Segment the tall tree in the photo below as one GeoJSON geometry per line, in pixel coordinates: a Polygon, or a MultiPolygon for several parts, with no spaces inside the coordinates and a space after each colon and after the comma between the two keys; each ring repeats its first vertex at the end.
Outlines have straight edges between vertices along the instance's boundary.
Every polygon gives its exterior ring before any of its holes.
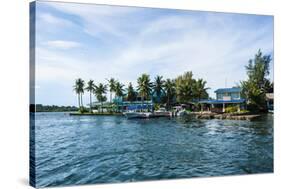
{"type": "Polygon", "coordinates": [[[176,92],[175,82],[169,79],[167,79],[164,84],[164,87],[165,93],[167,97],[167,108],[170,109],[171,99],[175,96],[176,92]]]}
{"type": "Polygon", "coordinates": [[[122,84],[118,81],[117,81],[115,85],[115,93],[117,97],[123,97],[124,95],[124,91],[126,90],[123,89],[124,85],[122,84]]]}
{"type": "Polygon", "coordinates": [[[80,95],[79,86],[78,79],[76,79],[75,84],[73,87],[74,90],[77,95],[78,99],[78,104],[79,110],[81,105],[80,100],[80,95]]]}
{"type": "Polygon", "coordinates": [[[264,110],[266,107],[266,93],[269,89],[270,87],[270,83],[271,83],[267,77],[268,77],[269,73],[269,65],[271,61],[271,56],[269,55],[263,55],[260,49],[256,55],[255,55],[254,59],[250,59],[248,65],[245,67],[247,72],[248,80],[244,81],[241,82],[242,92],[243,97],[247,99],[247,103],[253,107],[254,108],[260,110],[264,110]]]}
{"type": "Polygon", "coordinates": [[[110,97],[110,103],[112,103],[112,93],[115,92],[116,88],[116,83],[117,81],[113,78],[109,78],[111,79],[107,80],[109,85],[110,97]]]}
{"type": "Polygon", "coordinates": [[[198,99],[199,101],[203,98],[208,98],[208,95],[207,90],[211,88],[206,87],[207,82],[202,79],[197,79],[199,80],[195,81],[194,90],[194,97],[198,99]]]}
{"type": "Polygon", "coordinates": [[[78,100],[79,108],[83,107],[83,100],[82,96],[84,93],[84,87],[85,83],[84,80],[81,79],[81,78],[77,78],[79,79],[76,79],[74,87],[74,89],[78,96],[78,100]]]}
{"type": "Polygon", "coordinates": [[[142,103],[143,105],[144,98],[149,99],[150,95],[151,95],[152,87],[152,82],[150,80],[150,76],[147,74],[142,74],[141,77],[139,77],[137,81],[138,85],[137,89],[141,97],[142,103]]]}
{"type": "Polygon", "coordinates": [[[194,91],[195,79],[194,81],[192,72],[186,72],[182,75],[178,76],[175,80],[176,88],[177,102],[182,103],[186,103],[190,101],[194,96],[194,91]]]}
{"type": "Polygon", "coordinates": [[[107,85],[105,85],[101,83],[98,83],[100,84],[96,86],[94,91],[97,99],[100,103],[101,101],[101,105],[102,111],[103,113],[103,102],[105,102],[107,100],[105,95],[107,91],[107,85]]]}
{"type": "Polygon", "coordinates": [[[156,95],[157,99],[157,102],[159,102],[162,94],[163,91],[164,93],[163,87],[164,83],[163,76],[158,76],[160,75],[156,76],[153,84],[153,91],[156,95]]]}
{"type": "Polygon", "coordinates": [[[89,80],[87,84],[87,87],[85,89],[89,92],[90,96],[90,110],[92,113],[92,95],[94,92],[96,86],[95,85],[93,80],[89,80]]]}
{"type": "Polygon", "coordinates": [[[130,101],[134,101],[136,98],[136,92],[135,92],[131,82],[130,82],[127,89],[127,100],[130,101]]]}

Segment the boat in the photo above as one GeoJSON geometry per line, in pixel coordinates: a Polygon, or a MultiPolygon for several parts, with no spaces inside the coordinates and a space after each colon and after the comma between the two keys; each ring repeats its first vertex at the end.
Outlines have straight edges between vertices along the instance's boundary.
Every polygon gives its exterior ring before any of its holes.
{"type": "Polygon", "coordinates": [[[187,112],[184,110],[179,110],[181,111],[177,112],[177,116],[183,116],[187,115],[187,112]]]}
{"type": "Polygon", "coordinates": [[[160,108],[160,109],[154,112],[153,115],[155,117],[170,117],[171,116],[171,112],[168,111],[164,108],[160,108]]]}
{"type": "Polygon", "coordinates": [[[128,119],[139,118],[147,118],[151,117],[152,113],[148,112],[124,112],[123,115],[125,115],[128,119]]]}

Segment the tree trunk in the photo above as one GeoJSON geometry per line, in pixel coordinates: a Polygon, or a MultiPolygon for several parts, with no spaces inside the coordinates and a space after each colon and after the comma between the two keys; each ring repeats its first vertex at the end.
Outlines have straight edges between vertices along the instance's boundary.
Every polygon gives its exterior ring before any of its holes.
{"type": "Polygon", "coordinates": [[[78,107],[80,110],[80,94],[79,93],[77,94],[78,100],[78,107]]]}
{"type": "Polygon", "coordinates": [[[110,103],[112,103],[112,92],[110,92],[110,103]]]}
{"type": "Polygon", "coordinates": [[[80,97],[81,99],[81,105],[83,109],[83,102],[82,93],[80,97]]]}
{"type": "Polygon", "coordinates": [[[101,100],[101,111],[103,114],[103,102],[101,100]]]}
{"type": "Polygon", "coordinates": [[[170,109],[170,98],[168,94],[167,98],[168,96],[167,104],[167,108],[170,109]]]}
{"type": "Polygon", "coordinates": [[[92,99],[91,90],[90,93],[90,111],[92,114],[92,99]]]}

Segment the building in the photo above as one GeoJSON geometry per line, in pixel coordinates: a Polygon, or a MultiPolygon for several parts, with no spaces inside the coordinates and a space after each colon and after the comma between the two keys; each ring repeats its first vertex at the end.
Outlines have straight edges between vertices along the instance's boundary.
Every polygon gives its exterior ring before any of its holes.
{"type": "Polygon", "coordinates": [[[238,111],[239,111],[244,108],[245,100],[246,99],[241,98],[241,88],[237,87],[234,87],[230,88],[222,88],[218,89],[215,91],[216,95],[216,99],[214,100],[203,100],[199,101],[199,103],[201,106],[201,111],[209,111],[214,112],[221,113],[225,112],[225,109],[230,106],[232,107],[236,106],[238,111]]]}

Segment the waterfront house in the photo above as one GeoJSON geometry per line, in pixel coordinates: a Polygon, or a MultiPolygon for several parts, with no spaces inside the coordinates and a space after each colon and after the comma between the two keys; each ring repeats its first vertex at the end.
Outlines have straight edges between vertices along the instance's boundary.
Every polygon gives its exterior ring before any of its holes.
{"type": "Polygon", "coordinates": [[[223,113],[227,107],[232,106],[236,106],[238,111],[239,111],[244,108],[245,100],[246,99],[241,98],[241,88],[237,87],[233,87],[231,88],[222,88],[218,89],[215,91],[216,95],[216,99],[207,100],[203,100],[199,101],[199,103],[201,106],[201,111],[207,111],[223,113]]]}

